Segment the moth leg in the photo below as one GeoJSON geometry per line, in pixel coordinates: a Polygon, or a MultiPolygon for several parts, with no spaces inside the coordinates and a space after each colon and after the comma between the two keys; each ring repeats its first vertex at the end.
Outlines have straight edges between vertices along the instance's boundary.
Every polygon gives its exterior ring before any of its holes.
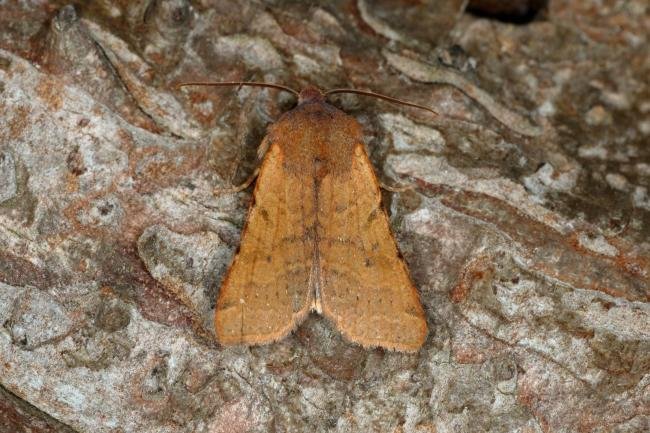
{"type": "MultiPolygon", "coordinates": [[[[217,196],[227,194],[232,194],[240,192],[244,190],[250,186],[259,174],[259,165],[250,176],[241,184],[237,186],[215,188],[213,191],[213,195],[217,196]]],[[[270,146],[270,142],[267,136],[262,141],[257,150],[258,161],[262,161],[266,153],[270,146]]]]}
{"type": "Polygon", "coordinates": [[[213,192],[214,195],[217,196],[225,194],[232,194],[240,192],[249,187],[257,177],[259,173],[259,167],[254,170],[254,172],[241,184],[236,186],[226,187],[227,188],[219,187],[214,189],[213,192]]]}
{"type": "Polygon", "coordinates": [[[400,193],[398,192],[403,192],[415,189],[415,185],[411,184],[399,185],[391,186],[393,185],[388,185],[382,182],[379,182],[381,188],[388,191],[393,192],[400,193]]]}
{"type": "Polygon", "coordinates": [[[267,152],[269,148],[271,143],[268,137],[269,136],[265,137],[264,138],[258,147],[257,152],[257,156],[259,160],[262,160],[267,152]]]}
{"type": "MultiPolygon", "coordinates": [[[[227,194],[232,194],[240,192],[244,190],[250,186],[259,174],[259,166],[254,171],[241,185],[224,188],[215,188],[213,191],[213,195],[217,196],[227,194]]],[[[266,136],[258,148],[257,152],[258,160],[262,160],[264,157],[270,145],[270,142],[266,136]]]]}

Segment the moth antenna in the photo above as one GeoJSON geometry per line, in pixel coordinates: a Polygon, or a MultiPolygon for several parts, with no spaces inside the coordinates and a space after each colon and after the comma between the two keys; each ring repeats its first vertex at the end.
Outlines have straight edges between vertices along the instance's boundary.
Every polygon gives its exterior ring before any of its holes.
{"type": "Polygon", "coordinates": [[[325,92],[324,95],[326,97],[333,94],[348,93],[357,94],[365,96],[369,96],[379,98],[395,104],[399,104],[416,108],[422,109],[430,112],[438,116],[439,114],[431,108],[418,104],[396,98],[373,92],[355,89],[341,88],[332,89],[325,92]]]}
{"type": "Polygon", "coordinates": [[[297,97],[299,96],[299,92],[293,89],[286,86],[281,85],[272,83],[256,82],[242,81],[230,81],[228,82],[187,82],[181,83],[176,86],[178,88],[189,86],[202,86],[225,87],[229,87],[236,86],[241,87],[245,86],[254,87],[258,87],[273,88],[279,90],[285,91],[291,93],[297,97]]]}

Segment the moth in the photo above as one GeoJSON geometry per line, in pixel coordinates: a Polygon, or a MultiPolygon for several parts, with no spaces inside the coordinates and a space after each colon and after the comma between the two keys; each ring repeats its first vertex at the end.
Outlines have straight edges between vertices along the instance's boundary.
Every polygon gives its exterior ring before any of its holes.
{"type": "Polygon", "coordinates": [[[325,96],[334,93],[350,92],[374,96],[432,111],[425,107],[370,92],[353,89],[337,89],[324,93],[314,87],[307,87],[300,92],[275,84],[249,82],[185,83],[181,85],[245,85],[271,87],[291,92],[298,96],[298,104],[270,126],[260,146],[263,155],[239,248],[221,285],[216,306],[215,323],[217,337],[223,345],[253,345],[270,343],[281,339],[292,331],[313,311],[326,317],[348,340],[366,347],[381,347],[395,351],[416,352],[423,344],[428,333],[425,315],[417,292],[391,232],[387,215],[381,204],[380,186],[364,146],[361,125],[353,118],[325,101],[325,96]]]}

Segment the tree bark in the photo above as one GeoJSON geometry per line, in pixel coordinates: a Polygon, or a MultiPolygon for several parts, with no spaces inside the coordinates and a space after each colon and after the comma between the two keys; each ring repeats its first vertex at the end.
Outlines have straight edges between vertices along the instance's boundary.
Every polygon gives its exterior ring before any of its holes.
{"type": "Polygon", "coordinates": [[[650,71],[648,6],[641,0],[618,3],[553,1],[536,14],[529,9],[512,23],[490,18],[490,6],[472,6],[481,16],[464,13],[465,1],[350,0],[329,2],[177,0],[101,1],[71,6],[57,1],[3,3],[0,19],[0,432],[224,432],[228,431],[437,432],[642,432],[650,425],[650,71]],[[362,122],[377,175],[385,184],[413,184],[413,190],[383,194],[395,235],[425,307],[430,334],[417,355],[364,349],[344,340],[326,320],[314,314],[288,338],[264,347],[221,347],[214,335],[213,314],[220,283],[236,249],[252,191],[214,196],[212,190],[242,183],[258,165],[256,150],[269,124],[295,103],[290,94],[264,89],[176,88],[177,83],[196,80],[273,82],[299,89],[311,84],[324,89],[344,87],[374,91],[432,108],[438,114],[351,94],[333,98],[333,103],[362,122]]]}

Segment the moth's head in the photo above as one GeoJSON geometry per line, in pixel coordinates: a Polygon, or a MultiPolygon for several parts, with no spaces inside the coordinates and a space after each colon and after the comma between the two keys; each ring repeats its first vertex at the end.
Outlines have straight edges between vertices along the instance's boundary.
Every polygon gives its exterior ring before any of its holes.
{"type": "Polygon", "coordinates": [[[325,96],[323,92],[319,89],[313,86],[307,86],[299,93],[298,100],[298,105],[302,104],[306,102],[325,102],[325,96]]]}

